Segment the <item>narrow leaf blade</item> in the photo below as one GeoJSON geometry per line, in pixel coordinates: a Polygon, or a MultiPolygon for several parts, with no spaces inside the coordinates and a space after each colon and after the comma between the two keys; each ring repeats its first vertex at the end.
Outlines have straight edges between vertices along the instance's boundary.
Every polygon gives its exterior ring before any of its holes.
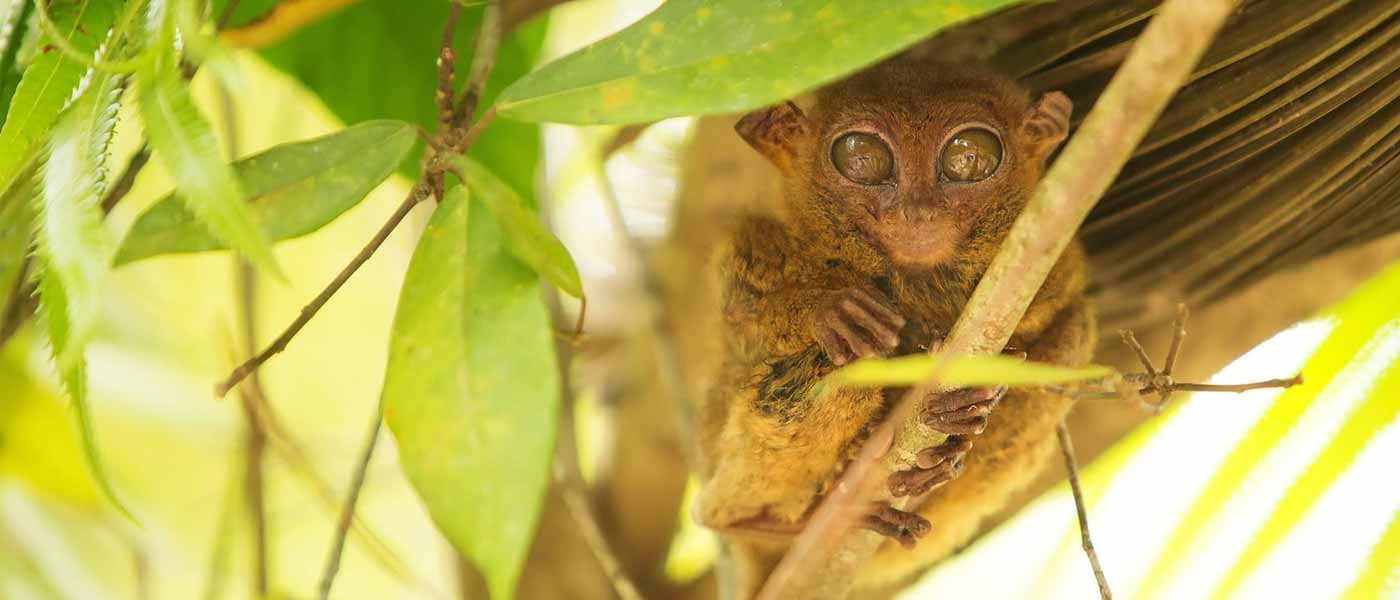
{"type": "Polygon", "coordinates": [[[834,372],[826,379],[830,384],[844,386],[905,386],[935,380],[946,385],[962,387],[1000,385],[1016,386],[1053,384],[1098,379],[1110,375],[1112,370],[1102,366],[1066,367],[1028,361],[1001,355],[941,357],[937,355],[918,354],[886,359],[863,359],[834,372]]]}
{"type": "Polygon", "coordinates": [[[100,204],[106,185],[108,149],[114,131],[120,99],[125,86],[124,76],[93,71],[81,96],[63,113],[53,131],[45,164],[39,173],[34,212],[37,223],[37,271],[40,308],[63,385],[72,401],[85,456],[99,488],[125,515],[131,515],[117,495],[100,455],[88,404],[84,349],[95,327],[101,308],[103,287],[114,246],[103,225],[100,204]]]}
{"type": "Polygon", "coordinates": [[[644,18],[616,34],[547,65],[517,81],[503,92],[498,104],[501,116],[525,120],[582,124],[647,122],[674,116],[741,111],[777,102],[853,71],[892,54],[947,25],[1008,4],[1011,0],[893,0],[885,2],[845,2],[837,0],[793,0],[785,2],[754,2],[750,0],[671,0],[644,18]]]}
{"type": "Polygon", "coordinates": [[[455,163],[466,178],[474,198],[484,204],[502,228],[505,238],[505,243],[511,254],[534,270],[561,291],[576,298],[582,298],[583,292],[578,270],[570,254],[563,244],[544,227],[536,213],[530,210],[514,190],[477,162],[464,157],[455,163]]]}
{"type": "Polygon", "coordinates": [[[209,124],[197,109],[187,87],[173,67],[173,60],[158,60],[138,73],[137,84],[141,113],[151,145],[176,180],[180,193],[191,213],[214,233],[260,268],[281,277],[281,273],[272,254],[270,244],[255,222],[233,169],[221,156],[218,143],[209,124]]]}
{"type": "MultiPolygon", "coordinates": [[[[369,121],[317,139],[281,145],[235,163],[233,168],[245,191],[251,198],[250,211],[262,234],[271,241],[287,240],[314,232],[356,205],[395,170],[413,147],[417,135],[409,124],[396,121],[369,121]]],[[[197,219],[183,193],[177,191],[158,202],[140,216],[130,229],[116,257],[118,265],[158,255],[228,249],[228,245],[197,219]]]]}
{"type": "Polygon", "coordinates": [[[460,551],[484,571],[494,599],[511,598],[528,549],[548,481],[560,391],[550,323],[536,276],[506,253],[501,229],[490,212],[478,203],[469,202],[464,188],[458,186],[440,203],[422,236],[407,273],[392,334],[383,400],[385,420],[398,442],[402,466],[442,533],[460,551]]]}

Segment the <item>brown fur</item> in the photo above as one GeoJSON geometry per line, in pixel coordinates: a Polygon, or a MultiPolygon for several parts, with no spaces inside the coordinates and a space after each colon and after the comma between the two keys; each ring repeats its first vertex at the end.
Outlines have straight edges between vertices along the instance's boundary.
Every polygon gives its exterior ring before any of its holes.
{"type": "MultiPolygon", "coordinates": [[[[813,338],[817,320],[846,289],[875,290],[905,319],[896,354],[919,352],[951,327],[1043,172],[1045,160],[1062,139],[1069,108],[1059,94],[1036,100],[1008,79],[963,66],[901,60],[886,62],[819,92],[815,104],[806,113],[790,102],[746,116],[735,129],[784,174],[784,203],[778,215],[742,217],[723,258],[726,359],[700,412],[703,490],[698,508],[701,521],[724,532],[758,521],[779,532],[794,531],[900,390],[849,390],[819,399],[806,392],[835,365],[813,338]],[[1003,162],[992,178],[962,185],[940,180],[935,165],[947,137],[971,121],[991,128],[1001,137],[1003,162]],[[828,157],[833,140],[854,128],[878,134],[894,151],[897,175],[892,185],[858,185],[839,175],[828,157]]],[[[974,438],[962,477],[934,491],[919,512],[933,522],[934,531],[911,552],[888,543],[862,576],[864,583],[888,582],[935,562],[963,544],[976,532],[980,522],[1034,475],[1053,444],[1054,426],[1070,408],[1067,398],[1013,390],[992,414],[987,432],[974,438]]],[[[1082,250],[1075,244],[1058,263],[1017,329],[1011,344],[1028,349],[1032,359],[1065,364],[1086,362],[1093,344],[1093,320],[1084,300],[1085,264],[1082,250]]],[[[730,536],[749,590],[760,582],[786,545],[787,537],[746,534],[730,536]]]]}

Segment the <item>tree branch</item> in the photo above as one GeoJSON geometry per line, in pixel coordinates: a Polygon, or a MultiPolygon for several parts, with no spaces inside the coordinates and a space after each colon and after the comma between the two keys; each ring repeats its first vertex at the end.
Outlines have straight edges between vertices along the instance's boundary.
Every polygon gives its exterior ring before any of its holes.
{"type": "MultiPolygon", "coordinates": [[[[1039,288],[1093,205],[1102,196],[1142,138],[1191,71],[1236,4],[1236,0],[1166,0],[1076,134],[1040,183],[941,349],[951,355],[998,353],[1004,346],[1039,288]]],[[[909,467],[917,450],[939,444],[944,436],[916,422],[917,406],[932,386],[922,385],[907,393],[862,449],[859,456],[828,495],[760,591],[759,598],[841,598],[851,589],[857,569],[877,550],[883,540],[872,533],[854,531],[856,520],[876,497],[889,473],[909,467]]]]}
{"type": "Polygon", "coordinates": [[[344,505],[339,517],[332,543],[318,588],[318,600],[328,600],[329,593],[339,569],[341,557],[347,536],[354,518],[358,497],[363,486],[380,431],[382,422],[382,405],[377,405],[371,426],[365,442],[350,485],[344,505]]]}
{"type": "Polygon", "coordinates": [[[1089,561],[1097,583],[1102,600],[1112,600],[1112,595],[1096,551],[1091,540],[1086,507],[1079,481],[1072,440],[1066,425],[1062,420],[1056,429],[1059,445],[1065,464],[1067,475],[1076,509],[1081,538],[1082,547],[1089,561]]]}

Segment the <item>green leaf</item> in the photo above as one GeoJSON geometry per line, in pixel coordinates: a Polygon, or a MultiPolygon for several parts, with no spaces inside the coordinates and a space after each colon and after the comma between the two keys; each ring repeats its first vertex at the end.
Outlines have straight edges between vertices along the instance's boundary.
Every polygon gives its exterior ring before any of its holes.
{"type": "Polygon", "coordinates": [[[870,64],[924,38],[940,28],[1012,2],[1008,0],[891,0],[883,2],[854,2],[839,0],[794,0],[783,2],[756,2],[752,0],[672,0],[624,30],[547,65],[516,82],[502,94],[498,104],[500,115],[523,120],[586,124],[647,122],[674,116],[741,111],[777,102],[870,64]]]}
{"type": "MultiPolygon", "coordinates": [[[[137,84],[141,112],[150,144],[177,182],[180,194],[191,213],[212,232],[263,270],[282,277],[267,239],[254,220],[234,170],[222,157],[218,143],[209,124],[199,112],[190,95],[187,84],[179,75],[173,54],[159,58],[138,71],[137,84]]],[[[167,54],[174,50],[164,49],[167,54]]]]}
{"type": "Polygon", "coordinates": [[[93,71],[87,77],[85,90],[61,116],[52,132],[47,158],[37,177],[39,189],[35,195],[36,257],[40,314],[46,326],[61,381],[72,401],[84,452],[97,485],[123,513],[130,514],[118,498],[99,453],[88,404],[84,349],[93,331],[102,306],[102,291],[114,245],[102,223],[101,200],[106,188],[108,150],[115,127],[120,99],[125,87],[125,76],[93,71]]]}
{"type": "MultiPolygon", "coordinates": [[[[12,97],[0,136],[0,193],[15,183],[19,173],[38,148],[73,94],[87,68],[66,58],[59,51],[38,54],[25,71],[12,97]]],[[[69,41],[80,50],[94,52],[105,38],[121,3],[115,0],[86,0],[81,2],[50,2],[51,15],[60,30],[67,32],[69,41]]],[[[45,43],[46,35],[39,43],[45,43]]]]}
{"type": "Polygon", "coordinates": [[[1394,592],[1397,588],[1394,575],[1400,563],[1400,509],[1397,509],[1386,529],[1372,549],[1361,570],[1344,595],[1342,600],[1372,600],[1385,597],[1387,591],[1394,592]]]}
{"type": "MultiPolygon", "coordinates": [[[[451,4],[446,1],[361,0],[309,25],[287,39],[259,51],[263,57],[316,93],[329,109],[344,122],[351,123],[375,119],[400,119],[434,132],[438,117],[432,100],[437,83],[435,64],[443,26],[451,4]]],[[[472,148],[469,154],[513,186],[523,197],[532,198],[540,135],[533,125],[497,118],[472,148]]],[[[541,18],[522,25],[503,38],[491,77],[484,92],[482,106],[488,105],[503,87],[533,68],[544,39],[547,22],[541,18]]],[[[457,81],[459,86],[466,80],[482,11],[478,6],[464,11],[453,41],[457,54],[457,81]]],[[[403,173],[415,179],[419,169],[419,152],[417,148],[402,165],[403,173]]],[[[246,7],[249,2],[241,2],[235,24],[264,13],[246,7]]]]}
{"type": "Polygon", "coordinates": [[[28,30],[28,15],[33,5],[27,0],[0,0],[0,126],[5,122],[4,117],[7,112],[18,80],[18,76],[23,70],[18,65],[19,55],[28,30]]]}
{"type": "Polygon", "coordinates": [[[911,385],[934,380],[946,385],[961,387],[1000,385],[1012,386],[1054,384],[1103,378],[1113,373],[1109,368],[1097,365],[1073,368],[1027,361],[1002,355],[960,356],[947,357],[925,354],[916,354],[886,359],[862,359],[831,373],[823,382],[833,385],[874,387],[911,385]]]}
{"type": "Polygon", "coordinates": [[[1394,421],[1400,409],[1400,363],[1392,366],[1357,409],[1350,415],[1325,448],[1314,459],[1279,501],[1267,520],[1263,523],[1212,594],[1214,598],[1232,598],[1246,578],[1295,527],[1318,501],[1326,490],[1344,473],[1374,436],[1394,421]]]}
{"type": "Polygon", "coordinates": [[[484,571],[494,599],[511,598],[529,546],[548,480],[560,390],[550,321],[537,276],[510,256],[504,247],[501,227],[485,207],[469,201],[464,187],[451,189],[426,228],[407,272],[393,328],[383,398],[385,419],[398,442],[401,464],[437,525],[451,543],[484,571]]]}
{"type": "Polygon", "coordinates": [[[1303,367],[1304,384],[1287,389],[1233,448],[1173,529],[1139,588],[1143,598],[1160,597],[1165,583],[1178,571],[1189,556],[1189,548],[1208,533],[1206,528],[1214,514],[1219,513],[1262,459],[1283,441],[1300,417],[1348,364],[1352,362],[1385,324],[1400,317],[1400,303],[1394,302],[1395,290],[1400,289],[1400,268],[1392,267],[1365,284],[1326,315],[1339,321],[1337,325],[1303,367]]]}
{"type": "MultiPolygon", "coordinates": [[[[233,166],[244,191],[252,198],[250,211],[262,234],[271,241],[291,239],[317,230],[357,204],[395,170],[414,145],[416,135],[411,125],[395,121],[371,121],[316,139],[276,146],[262,153],[236,162],[233,166]]],[[[188,202],[178,191],[158,202],[140,216],[130,229],[116,258],[118,265],[161,254],[194,252],[227,249],[227,245],[208,231],[188,208],[188,202]]]]}
{"type": "Polygon", "coordinates": [[[580,299],[583,293],[580,277],[573,259],[564,245],[544,227],[539,218],[511,188],[484,167],[468,158],[462,158],[453,163],[464,175],[474,197],[488,208],[501,227],[505,236],[505,243],[511,254],[529,266],[563,292],[580,299]]]}
{"type": "Polygon", "coordinates": [[[17,175],[14,184],[6,190],[0,190],[0,315],[6,314],[11,292],[20,283],[21,269],[27,257],[31,235],[34,231],[29,196],[35,188],[33,179],[37,166],[32,163],[17,175]]]}

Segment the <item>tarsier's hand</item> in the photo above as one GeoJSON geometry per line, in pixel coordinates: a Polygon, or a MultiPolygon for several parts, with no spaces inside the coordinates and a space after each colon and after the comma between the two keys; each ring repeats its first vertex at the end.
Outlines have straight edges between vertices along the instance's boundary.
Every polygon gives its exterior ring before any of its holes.
{"type": "Polygon", "coordinates": [[[834,365],[840,366],[859,358],[887,356],[896,349],[900,342],[899,333],[905,322],[905,318],[896,312],[878,291],[859,288],[849,288],[838,293],[827,307],[816,315],[813,325],[813,336],[834,365]]]}

